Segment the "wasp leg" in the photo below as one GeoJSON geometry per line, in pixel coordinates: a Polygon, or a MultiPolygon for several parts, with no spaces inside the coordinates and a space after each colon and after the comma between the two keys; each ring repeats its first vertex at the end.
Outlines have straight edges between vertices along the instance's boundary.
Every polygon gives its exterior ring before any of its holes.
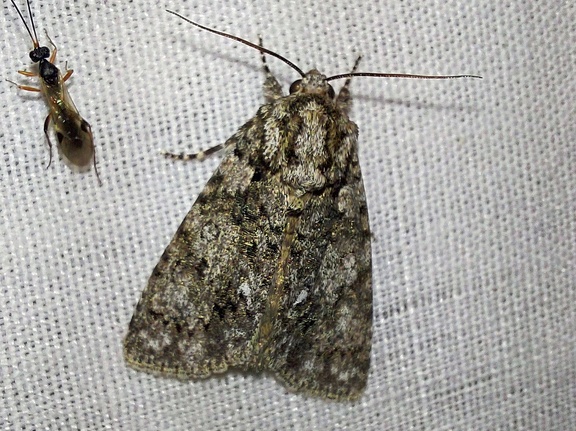
{"type": "Polygon", "coordinates": [[[45,32],[46,36],[50,43],[53,47],[53,50],[49,59],[49,62],[53,64],[55,63],[57,52],[57,48],[49,36],[47,31],[45,29],[45,32]]]}
{"type": "Polygon", "coordinates": [[[99,186],[102,186],[102,182],[100,178],[99,173],[97,169],[96,160],[96,151],[94,151],[93,158],[93,162],[94,168],[97,178],[99,186]]]}
{"type": "Polygon", "coordinates": [[[18,73],[28,77],[37,77],[40,75],[34,72],[23,70],[19,70],[18,73]]]}
{"type": "Polygon", "coordinates": [[[21,85],[9,80],[6,80],[10,83],[22,90],[34,92],[41,92],[41,89],[34,87],[21,85]]]}
{"type": "MultiPolygon", "coordinates": [[[[93,157],[93,161],[94,169],[98,182],[99,186],[102,186],[102,181],[101,181],[97,167],[96,160],[96,152],[94,148],[93,157]]],[[[91,129],[89,124],[84,120],[82,121],[87,124],[87,129],[90,136],[91,141],[93,141],[93,137],[91,129]]]]}
{"type": "Polygon", "coordinates": [[[73,69],[66,69],[66,72],[62,79],[62,82],[66,82],[70,77],[73,73],[73,69]]]}
{"type": "Polygon", "coordinates": [[[52,161],[52,145],[49,137],[48,130],[51,118],[50,114],[48,114],[44,123],[44,131],[49,147],[49,162],[46,168],[47,170],[50,166],[52,161]]]}

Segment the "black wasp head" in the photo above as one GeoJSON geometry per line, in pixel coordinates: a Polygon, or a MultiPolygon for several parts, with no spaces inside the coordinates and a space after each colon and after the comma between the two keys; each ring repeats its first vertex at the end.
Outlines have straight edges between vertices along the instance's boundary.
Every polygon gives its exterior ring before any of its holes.
{"type": "Polygon", "coordinates": [[[34,63],[36,63],[43,59],[46,59],[50,57],[50,51],[48,47],[44,46],[40,47],[38,47],[30,51],[29,55],[31,59],[34,63]]]}

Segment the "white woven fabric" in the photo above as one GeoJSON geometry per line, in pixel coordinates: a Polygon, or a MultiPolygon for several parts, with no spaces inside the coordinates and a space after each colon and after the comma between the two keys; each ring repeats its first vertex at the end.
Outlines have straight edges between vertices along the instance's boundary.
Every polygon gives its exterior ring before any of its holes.
{"type": "MultiPolygon", "coordinates": [[[[42,129],[47,107],[38,95],[23,92],[6,82],[0,84],[1,124],[0,215],[0,337],[0,429],[227,430],[576,430],[576,129],[575,125],[576,7],[575,2],[417,1],[393,2],[340,1],[258,2],[171,1],[165,5],[152,1],[55,2],[38,0],[32,4],[42,42],[45,28],[59,47],[58,65],[75,69],[69,88],[79,111],[93,126],[102,186],[98,187],[94,172],[74,174],[57,156],[47,170],[48,153],[42,129]],[[203,162],[172,162],[157,154],[160,149],[194,152],[221,143],[254,114],[262,101],[263,76],[258,52],[193,27],[164,11],[166,6],[204,24],[255,41],[262,33],[265,45],[307,70],[315,67],[329,75],[349,71],[357,55],[363,54],[362,71],[484,75],[484,80],[428,81],[357,78],[351,84],[354,106],[350,115],[360,128],[360,153],[373,233],[374,334],[371,371],[366,394],[356,403],[336,403],[289,393],[270,376],[230,374],[193,383],[159,378],[127,368],[122,358],[122,341],[135,306],[159,257],[219,161],[218,155],[203,162]]],[[[11,4],[5,1],[0,17],[3,78],[28,83],[15,71],[29,67],[30,41],[11,4]]],[[[269,58],[271,69],[287,87],[298,75],[280,62],[269,58]]]]}

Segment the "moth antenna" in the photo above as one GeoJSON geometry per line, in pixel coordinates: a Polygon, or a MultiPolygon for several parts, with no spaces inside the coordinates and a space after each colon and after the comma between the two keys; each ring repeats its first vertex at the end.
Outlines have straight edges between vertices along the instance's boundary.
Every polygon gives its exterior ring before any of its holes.
{"type": "MultiPolygon", "coordinates": [[[[183,16],[176,12],[167,9],[166,11],[197,27],[210,32],[236,41],[274,57],[279,59],[296,71],[304,78],[305,74],[299,67],[281,55],[263,47],[236,36],[207,27],[193,21],[183,16]]],[[[482,77],[477,75],[418,75],[414,74],[386,73],[358,72],[356,73],[349,73],[334,75],[325,80],[328,81],[344,78],[359,77],[359,76],[370,77],[397,78],[428,79],[446,79],[473,78],[482,79],[482,77]]]]}
{"type": "Polygon", "coordinates": [[[213,29],[206,27],[191,20],[183,16],[176,12],[167,9],[166,11],[197,27],[215,34],[228,38],[246,45],[259,51],[265,53],[282,61],[296,71],[303,77],[305,76],[305,73],[298,67],[293,63],[284,57],[272,51],[261,46],[236,36],[213,29]]]}
{"type": "Polygon", "coordinates": [[[482,79],[482,76],[474,75],[421,75],[413,74],[391,73],[383,73],[361,72],[356,72],[354,73],[348,73],[335,75],[327,78],[326,81],[329,81],[344,78],[358,77],[362,76],[367,77],[400,78],[423,79],[447,79],[470,78],[475,78],[482,79]]]}
{"type": "Polygon", "coordinates": [[[25,26],[26,29],[33,42],[34,48],[38,48],[39,44],[34,23],[32,14],[29,0],[27,0],[27,5],[33,31],[34,31],[34,36],[32,33],[29,27],[20,10],[16,4],[14,0],[11,0],[12,3],[25,26]]]}

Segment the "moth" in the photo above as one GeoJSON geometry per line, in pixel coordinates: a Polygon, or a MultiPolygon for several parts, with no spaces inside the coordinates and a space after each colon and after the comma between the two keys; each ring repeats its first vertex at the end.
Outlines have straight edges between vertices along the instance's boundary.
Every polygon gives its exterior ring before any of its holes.
{"type": "Polygon", "coordinates": [[[65,160],[73,167],[84,171],[92,162],[99,183],[101,184],[96,165],[96,158],[92,132],[90,124],[80,115],[71,98],[65,84],[74,71],[68,68],[63,75],[55,65],[57,48],[46,32],[46,36],[53,48],[52,53],[47,46],[40,46],[37,35],[29,0],[27,0],[28,14],[30,18],[30,28],[15,1],[11,1],[27,30],[33,43],[33,50],[28,54],[33,63],[38,64],[38,71],[34,72],[22,70],[17,71],[23,76],[39,78],[40,88],[10,82],[22,90],[42,93],[48,105],[49,112],[44,123],[44,131],[49,147],[50,152],[49,167],[52,160],[52,145],[48,131],[50,122],[52,122],[58,142],[58,147],[65,160]]]}
{"type": "Polygon", "coordinates": [[[357,61],[352,72],[327,78],[315,69],[305,73],[285,58],[261,46],[203,26],[171,12],[200,28],[235,40],[261,51],[267,78],[264,86],[267,103],[223,145],[196,155],[175,155],[181,159],[199,158],[222,147],[226,150],[223,160],[195,202],[156,266],[137,306],[124,341],[124,355],[128,364],[138,370],[186,379],[207,377],[231,369],[272,373],[292,391],[337,400],[352,400],[359,397],[366,386],[369,372],[372,331],[372,288],[370,232],[366,200],[358,158],[357,127],[348,117],[350,77],[355,76],[409,76],[385,74],[356,73],[357,61]],[[266,65],[264,53],[281,59],[301,75],[286,96],[266,65]],[[328,81],[348,78],[337,95],[328,81]]]}

